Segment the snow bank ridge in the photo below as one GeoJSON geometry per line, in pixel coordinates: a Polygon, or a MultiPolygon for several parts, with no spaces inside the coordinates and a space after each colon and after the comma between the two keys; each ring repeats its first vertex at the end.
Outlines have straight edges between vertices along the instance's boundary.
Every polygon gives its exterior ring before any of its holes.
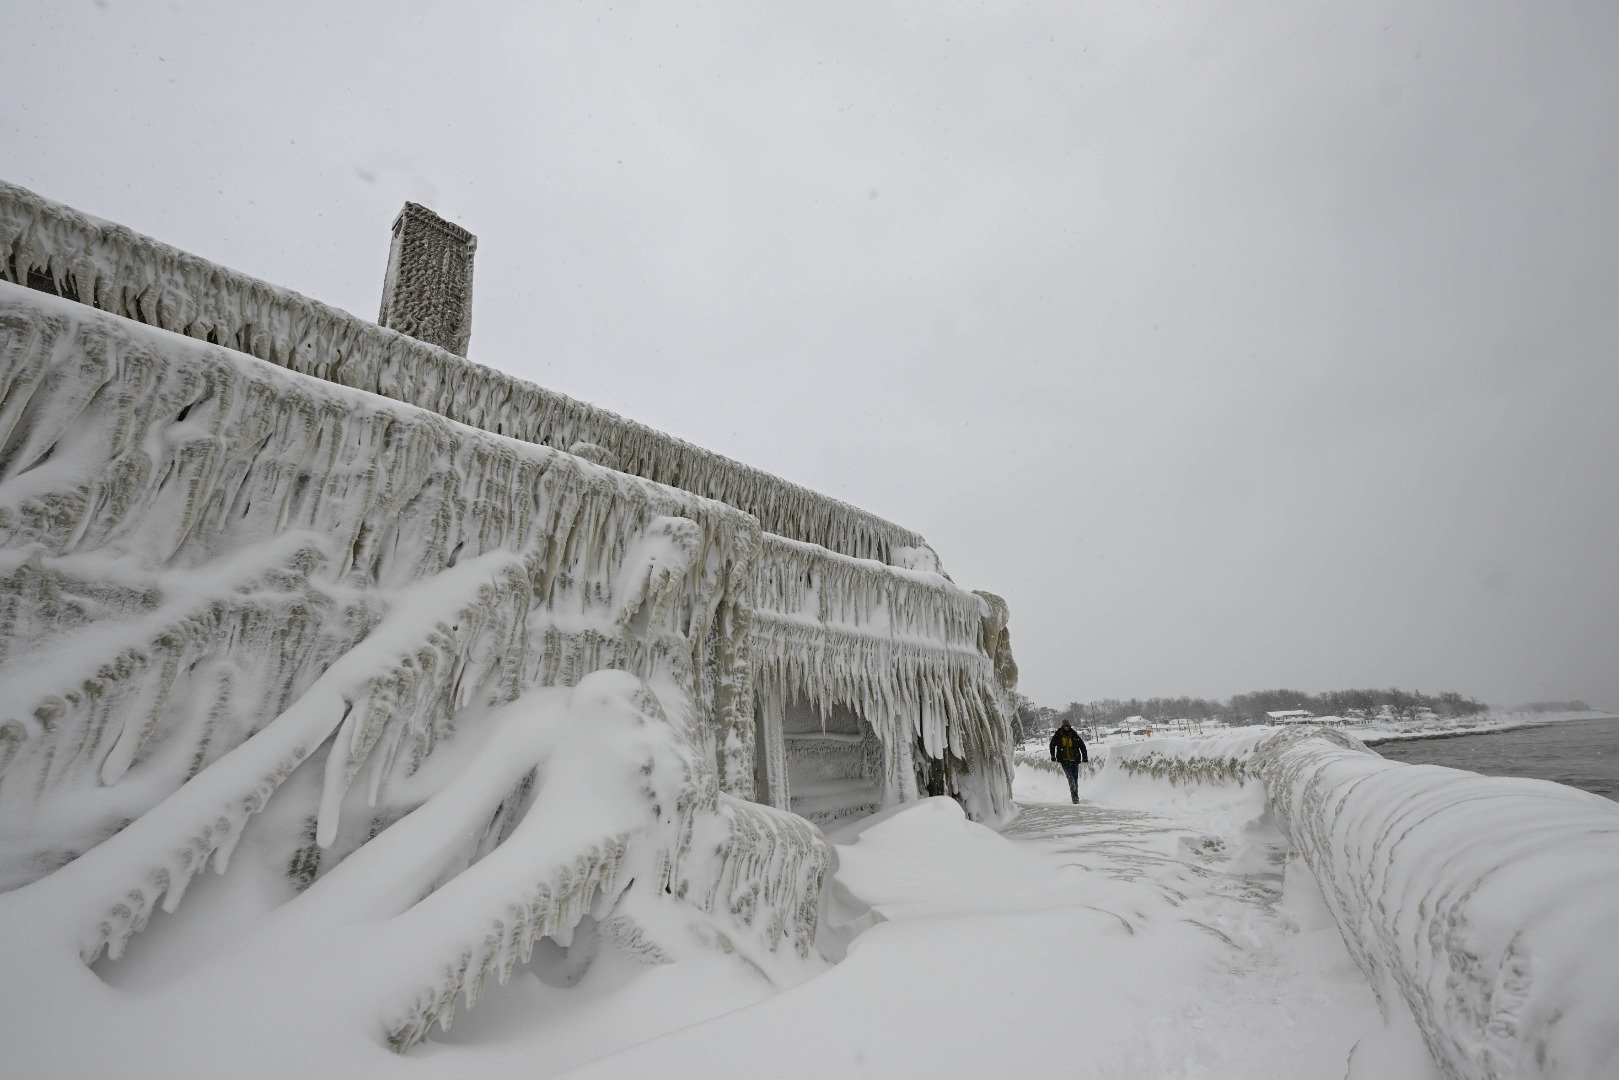
{"type": "Polygon", "coordinates": [[[1177,783],[1260,783],[1296,857],[1308,866],[1350,950],[1387,1010],[1408,1008],[1437,1066],[1451,1080],[1619,1076],[1619,1028],[1613,1024],[1613,1003],[1619,1000],[1619,970],[1610,947],[1619,918],[1619,806],[1603,798],[1550,782],[1483,777],[1457,770],[1387,761],[1343,733],[1320,727],[1276,733],[1239,734],[1194,740],[1160,740],[1110,748],[1105,768],[1177,783]]]}

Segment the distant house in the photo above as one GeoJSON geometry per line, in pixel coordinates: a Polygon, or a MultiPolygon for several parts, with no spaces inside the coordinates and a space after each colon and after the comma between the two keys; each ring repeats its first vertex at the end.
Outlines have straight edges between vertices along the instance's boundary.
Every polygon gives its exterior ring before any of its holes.
{"type": "Polygon", "coordinates": [[[1314,714],[1306,710],[1285,710],[1269,712],[1266,714],[1272,723],[1282,724],[1307,722],[1315,719],[1314,714]]]}

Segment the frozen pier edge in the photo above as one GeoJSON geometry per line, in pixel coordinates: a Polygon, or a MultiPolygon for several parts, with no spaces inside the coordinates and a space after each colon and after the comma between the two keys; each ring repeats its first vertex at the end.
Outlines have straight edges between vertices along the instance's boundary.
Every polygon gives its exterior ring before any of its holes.
{"type": "Polygon", "coordinates": [[[575,979],[601,948],[655,963],[702,943],[784,979],[811,955],[828,849],[814,822],[944,792],[984,820],[1010,813],[1009,693],[1015,681],[1003,601],[957,587],[920,536],[860,509],[8,185],[0,185],[0,822],[0,922],[31,932],[5,941],[11,971],[122,957],[159,909],[184,924],[181,901],[204,867],[262,887],[198,921],[242,919],[241,962],[270,969],[293,940],[324,941],[345,1016],[403,1050],[546,947],[563,951],[575,979]]]}

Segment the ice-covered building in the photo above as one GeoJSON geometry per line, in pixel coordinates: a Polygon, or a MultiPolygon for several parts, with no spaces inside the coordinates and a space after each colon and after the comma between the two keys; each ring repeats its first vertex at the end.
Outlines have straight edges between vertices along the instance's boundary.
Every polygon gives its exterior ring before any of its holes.
{"type": "MultiPolygon", "coordinates": [[[[205,861],[222,865],[247,832],[266,865],[279,863],[295,893],[438,804],[479,808],[475,844],[446,843],[412,896],[489,866],[543,800],[551,745],[515,755],[522,768],[469,764],[528,708],[581,723],[668,724],[679,745],[645,753],[644,822],[579,841],[553,880],[505,883],[535,901],[475,956],[497,967],[554,930],[559,940],[625,876],[640,836],[667,892],[749,928],[769,950],[786,940],[807,951],[826,848],[812,827],[931,792],[952,794],[981,818],[1010,808],[1009,692],[1016,680],[1003,601],[956,586],[920,535],[872,514],[611,413],[468,361],[473,236],[412,204],[396,220],[379,326],[14,187],[0,184],[0,701],[0,893],[93,862],[106,888],[78,887],[84,957],[120,947],[160,900],[169,907],[205,861]]],[[[444,1003],[429,995],[389,1022],[407,1044],[444,1003]]]]}

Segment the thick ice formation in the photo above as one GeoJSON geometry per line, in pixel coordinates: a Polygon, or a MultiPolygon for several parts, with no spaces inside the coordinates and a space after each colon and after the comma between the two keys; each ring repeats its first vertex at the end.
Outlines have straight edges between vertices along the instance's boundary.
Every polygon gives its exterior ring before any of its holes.
{"type": "MultiPolygon", "coordinates": [[[[641,842],[641,877],[756,934],[765,947],[809,951],[825,847],[808,824],[720,792],[732,741],[751,751],[752,698],[726,686],[747,646],[745,611],[758,524],[728,507],[299,376],[12,286],[0,284],[0,362],[5,393],[0,531],[5,540],[5,751],[0,810],[8,825],[3,867],[8,886],[45,879],[6,898],[71,929],[71,947],[85,962],[120,953],[159,903],[172,912],[209,859],[223,872],[246,825],[291,783],[277,849],[291,879],[357,882],[320,889],[320,909],[417,906],[440,911],[418,949],[417,997],[396,1007],[389,1038],[404,1046],[528,950],[539,935],[564,941],[597,897],[622,886],[625,852],[641,842]],[[643,727],[654,720],[667,749],[636,761],[634,790],[565,812],[582,786],[599,792],[614,742],[570,758],[489,709],[519,710],[534,687],[572,684],[603,667],[619,667],[659,687],[634,698],[643,727]],[[483,739],[484,755],[458,775],[453,763],[483,739]],[[370,870],[322,873],[357,858],[370,870]],[[679,706],[671,723],[658,699],[679,706]]],[[[600,727],[594,715],[572,715],[566,731],[600,727]]]]}
{"type": "MultiPolygon", "coordinates": [[[[508,700],[529,685],[571,684],[588,671],[611,665],[690,683],[694,716],[717,716],[718,726],[685,718],[696,739],[752,724],[751,705],[716,692],[717,649],[742,650],[744,629],[724,609],[746,592],[758,526],[734,509],[589,465],[564,454],[458,427],[430,414],[343,391],[204,345],[139,327],[6,285],[0,287],[0,375],[5,392],[0,527],[6,562],[4,776],[0,805],[11,821],[80,814],[127,820],[293,705],[358,644],[393,648],[386,671],[367,668],[336,689],[343,732],[339,788],[379,742],[383,750],[369,783],[379,792],[396,771],[413,769],[453,727],[455,711],[482,695],[508,700]],[[138,755],[144,763],[139,783],[118,783],[138,755]]],[[[33,851],[37,873],[71,852],[33,851]]],[[[10,881],[34,875],[8,864],[10,881]]]]}
{"type": "Polygon", "coordinates": [[[1408,1010],[1440,1071],[1453,1080],[1506,1080],[1510,1078],[1591,1078],[1619,1075],[1619,1030],[1613,1022],[1619,979],[1609,946],[1619,919],[1619,806],[1603,798],[1550,782],[1482,777],[1455,769],[1389,762],[1343,734],[1322,727],[1182,741],[1160,740],[1110,748],[1104,769],[1151,776],[1172,783],[1260,783],[1296,857],[1307,865],[1349,949],[1388,1011],[1408,1010]]]}
{"type": "Polygon", "coordinates": [[[725,948],[809,953],[827,850],[814,826],[792,815],[782,720],[795,701],[856,714],[873,736],[854,766],[892,802],[934,784],[988,818],[1009,807],[1007,698],[1014,676],[1001,601],[954,586],[919,537],[843,504],[8,187],[0,187],[0,275],[36,288],[0,281],[0,796],[0,888],[18,926],[46,913],[75,962],[120,955],[159,905],[172,912],[206,864],[224,872],[248,832],[255,859],[297,899],[274,926],[349,926],[341,956],[394,977],[355,985],[397,1047],[410,1044],[547,938],[565,945],[587,914],[651,956],[666,946],[613,905],[632,879],[702,913],[725,948]],[[568,726],[597,726],[594,710],[638,717],[572,751],[568,726]],[[362,953],[365,920],[385,920],[399,951],[362,953]],[[545,695],[605,686],[605,703],[558,705],[545,695]],[[595,813],[562,812],[589,792],[614,792],[595,813]],[[632,757],[639,780],[613,788],[632,757]]]}

